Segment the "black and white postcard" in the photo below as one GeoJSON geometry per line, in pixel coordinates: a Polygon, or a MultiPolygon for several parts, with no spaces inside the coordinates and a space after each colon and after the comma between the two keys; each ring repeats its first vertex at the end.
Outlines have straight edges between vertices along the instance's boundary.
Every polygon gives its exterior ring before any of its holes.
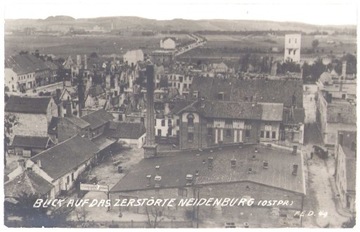
{"type": "Polygon", "coordinates": [[[8,228],[299,228],[353,228],[356,223],[357,44],[358,3],[354,1],[251,1],[247,0],[173,1],[116,1],[108,0],[76,1],[10,0],[4,2],[3,53],[4,138],[3,227],[8,228]]]}

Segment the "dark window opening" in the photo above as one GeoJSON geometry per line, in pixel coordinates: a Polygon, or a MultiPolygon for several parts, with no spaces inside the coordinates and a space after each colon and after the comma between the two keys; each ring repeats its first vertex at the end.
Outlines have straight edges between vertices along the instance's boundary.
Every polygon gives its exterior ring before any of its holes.
{"type": "Polygon", "coordinates": [[[232,130],[228,129],[226,131],[226,137],[231,137],[231,131],[232,130]]]}
{"type": "Polygon", "coordinates": [[[191,114],[190,113],[187,117],[188,121],[188,126],[189,126],[193,127],[194,125],[194,116],[191,114]]]}
{"type": "Polygon", "coordinates": [[[193,142],[194,138],[194,134],[190,132],[188,134],[188,140],[189,142],[193,142]]]}
{"type": "Polygon", "coordinates": [[[213,129],[212,128],[208,128],[207,130],[207,134],[208,136],[212,136],[213,134],[213,129]]]}

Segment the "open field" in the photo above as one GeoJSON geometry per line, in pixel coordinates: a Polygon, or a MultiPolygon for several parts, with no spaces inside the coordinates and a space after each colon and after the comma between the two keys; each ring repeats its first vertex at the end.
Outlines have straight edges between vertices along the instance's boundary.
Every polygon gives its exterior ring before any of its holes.
{"type": "MultiPolygon", "coordinates": [[[[284,36],[266,35],[204,35],[208,42],[205,46],[195,49],[181,56],[182,58],[189,57],[203,58],[206,57],[239,57],[240,54],[249,53],[271,54],[274,56],[283,56],[284,40],[284,36]],[[273,48],[278,50],[276,51],[269,51],[273,48]]],[[[343,54],[343,52],[355,54],[356,48],[356,37],[337,35],[326,35],[322,36],[304,35],[302,37],[302,50],[301,52],[303,57],[332,54],[337,55],[343,54]],[[315,49],[319,52],[312,53],[308,52],[312,49],[312,41],[316,39],[319,40],[319,46],[315,49]]]]}
{"type": "MultiPolygon", "coordinates": [[[[115,54],[120,55],[131,49],[142,49],[146,52],[156,49],[159,49],[160,44],[160,40],[168,35],[143,36],[121,35],[116,35],[105,34],[101,35],[87,35],[65,36],[31,36],[9,35],[5,35],[5,57],[7,57],[23,50],[32,52],[38,49],[40,53],[51,54],[61,57],[67,57],[68,55],[85,54],[89,54],[92,52],[102,55],[106,55],[115,54]]],[[[185,34],[182,35],[176,35],[180,43],[185,43],[192,40],[185,34]]]]}

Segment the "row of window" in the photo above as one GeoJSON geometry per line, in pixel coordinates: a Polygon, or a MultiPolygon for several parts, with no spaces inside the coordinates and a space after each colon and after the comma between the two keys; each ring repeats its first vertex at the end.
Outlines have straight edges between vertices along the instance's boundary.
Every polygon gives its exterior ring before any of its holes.
{"type": "Polygon", "coordinates": [[[270,138],[270,134],[271,134],[271,138],[275,139],[276,137],[276,131],[261,131],[260,136],[262,138],[270,138]]]}
{"type": "MultiPolygon", "coordinates": [[[[194,133],[192,132],[188,132],[188,142],[193,142],[194,138],[194,133]]],[[[225,137],[230,137],[232,136],[232,132],[231,129],[227,129],[226,131],[225,129],[225,137]]],[[[213,136],[213,128],[208,128],[207,134],[209,135],[207,136],[213,136]]],[[[250,138],[250,130],[245,130],[245,136],[246,138],[250,138]]]]}
{"type": "MultiPolygon", "coordinates": [[[[23,80],[27,79],[32,78],[32,74],[27,74],[29,75],[19,76],[19,80],[23,80]]],[[[14,80],[13,76],[12,79],[13,80],[14,80]]]]}
{"type": "MultiPolygon", "coordinates": [[[[161,126],[163,126],[164,128],[165,124],[165,119],[162,119],[161,122],[161,126]]],[[[171,126],[172,124],[172,120],[170,119],[168,119],[168,125],[171,126]]],[[[180,121],[178,118],[176,121],[176,125],[179,126],[180,122],[180,121]]],[[[155,127],[156,125],[156,118],[155,120],[155,127]]]]}

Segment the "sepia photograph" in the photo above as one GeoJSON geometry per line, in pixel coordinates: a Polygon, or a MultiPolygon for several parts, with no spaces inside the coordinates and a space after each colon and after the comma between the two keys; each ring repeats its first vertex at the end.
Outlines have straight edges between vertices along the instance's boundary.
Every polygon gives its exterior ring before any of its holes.
{"type": "Polygon", "coordinates": [[[358,2],[350,0],[316,1],[254,0],[165,1],[65,0],[58,2],[43,0],[7,0],[3,3],[3,79],[3,151],[2,230],[17,228],[120,228],[124,229],[139,228],[195,229],[200,228],[352,228],[356,227],[357,119],[357,52],[358,2]]]}

